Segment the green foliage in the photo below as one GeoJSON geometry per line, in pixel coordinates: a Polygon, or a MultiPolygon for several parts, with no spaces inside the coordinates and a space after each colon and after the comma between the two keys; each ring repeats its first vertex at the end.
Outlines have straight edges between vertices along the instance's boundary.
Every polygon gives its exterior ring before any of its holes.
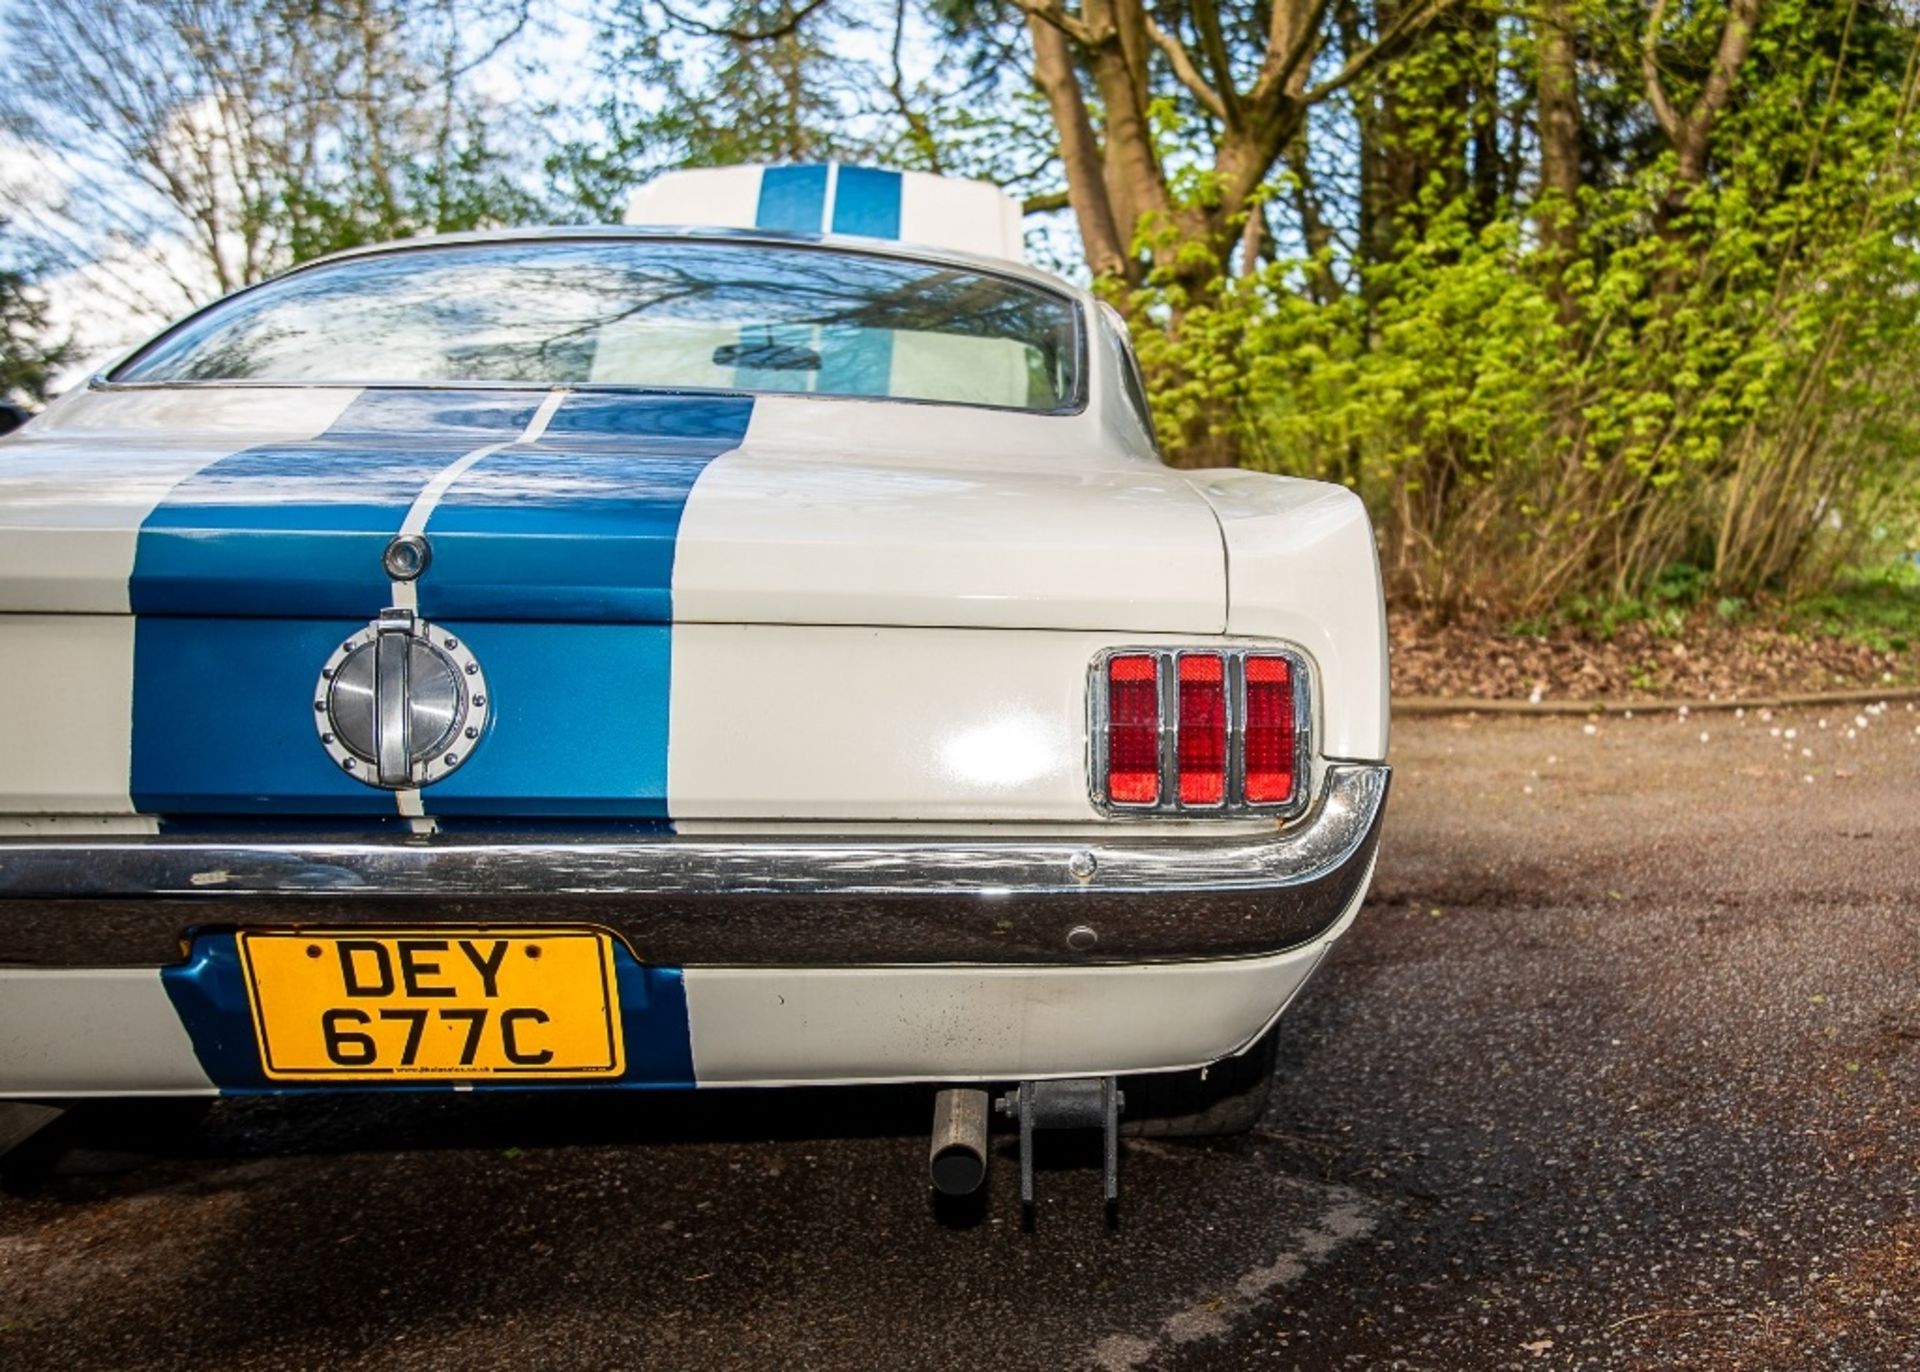
{"type": "Polygon", "coordinates": [[[1855,570],[1841,576],[1830,590],[1798,600],[1788,608],[1788,621],[1809,630],[1863,644],[1881,652],[1907,652],[1920,642],[1920,564],[1909,558],[1872,570],[1855,570]]]}
{"type": "MultiPolygon", "coordinates": [[[[1920,333],[1920,145],[1913,122],[1915,26],[1863,8],[1855,14],[1810,0],[1777,0],[1768,7],[1735,98],[1714,127],[1712,173],[1697,187],[1677,181],[1674,153],[1645,134],[1590,129],[1591,141],[1627,140],[1609,177],[1589,179],[1573,217],[1579,246],[1567,262],[1544,246],[1533,203],[1497,201],[1440,167],[1396,213],[1397,237],[1333,296],[1312,288],[1327,264],[1298,254],[1230,278],[1217,272],[1205,290],[1157,279],[1129,302],[1166,446],[1189,461],[1225,448],[1244,464],[1340,481],[1366,497],[1382,530],[1382,565],[1398,590],[1435,610],[1494,604],[1528,623],[1561,606],[1605,634],[1632,618],[1678,633],[1689,608],[1713,592],[1734,616],[1751,597],[1820,583],[1880,529],[1913,547],[1920,525],[1920,376],[1909,360],[1920,333]]],[[[1477,110],[1450,97],[1443,53],[1397,72],[1401,137],[1424,149],[1471,137],[1477,110]]],[[[1667,56],[1675,101],[1692,101],[1725,11],[1711,4],[1691,11],[1667,56]]],[[[1610,3],[1583,10],[1591,48],[1618,63],[1622,87],[1637,70],[1639,9],[1610,3]]],[[[1509,66],[1523,57],[1494,29],[1482,37],[1484,61],[1509,66]]],[[[1590,109],[1605,120],[1612,96],[1603,88],[1590,109]]]]}
{"type": "Polygon", "coordinates": [[[72,360],[72,345],[64,338],[55,338],[49,327],[46,303],[34,285],[32,272],[17,266],[0,267],[0,399],[17,404],[36,404],[46,399],[49,385],[59,370],[72,360]]]}

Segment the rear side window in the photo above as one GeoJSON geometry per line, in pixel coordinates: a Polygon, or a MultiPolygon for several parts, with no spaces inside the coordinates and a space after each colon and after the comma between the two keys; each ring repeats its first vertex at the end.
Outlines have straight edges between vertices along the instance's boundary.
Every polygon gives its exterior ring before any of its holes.
{"type": "Polygon", "coordinates": [[[1143,378],[1135,355],[1126,334],[1124,322],[1110,306],[1101,309],[1101,324],[1103,336],[1121,378],[1122,387],[1128,404],[1149,443],[1158,451],[1158,446],[1143,378]]]}
{"type": "Polygon", "coordinates": [[[1077,408],[1081,386],[1077,305],[1065,296],[1018,280],[937,263],[824,249],[677,240],[555,240],[407,250],[351,259],[290,274],[225,301],[160,338],[113,375],[116,382],[591,385],[817,394],[915,400],[1041,411],[1077,408]]]}

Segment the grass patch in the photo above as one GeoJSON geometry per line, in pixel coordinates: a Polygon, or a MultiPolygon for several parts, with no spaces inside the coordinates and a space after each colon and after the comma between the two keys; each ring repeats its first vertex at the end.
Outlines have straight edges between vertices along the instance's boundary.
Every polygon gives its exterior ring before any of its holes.
{"type": "Polygon", "coordinates": [[[1878,652],[1909,652],[1920,639],[1920,566],[1908,559],[1878,570],[1848,576],[1827,592],[1795,601],[1785,609],[1788,626],[1860,644],[1878,652]]]}
{"type": "Polygon", "coordinates": [[[1605,600],[1575,595],[1547,613],[1503,623],[1500,628],[1511,636],[1545,640],[1566,629],[1600,643],[1611,643],[1627,626],[1641,626],[1661,639],[1687,639],[1703,627],[1776,629],[1798,636],[1834,639],[1882,653],[1905,653],[1920,648],[1920,563],[1920,554],[1891,563],[1847,570],[1829,590],[1785,603],[1764,597],[1757,601],[1737,596],[1712,596],[1708,576],[1686,563],[1665,568],[1644,596],[1605,600]]]}

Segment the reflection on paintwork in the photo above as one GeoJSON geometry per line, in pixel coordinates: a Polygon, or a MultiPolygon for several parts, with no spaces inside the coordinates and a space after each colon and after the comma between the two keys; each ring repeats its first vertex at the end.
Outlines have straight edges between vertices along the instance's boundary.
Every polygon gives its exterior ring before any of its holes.
{"type": "Polygon", "coordinates": [[[1074,629],[1133,628],[1141,632],[1218,633],[1224,627],[1227,601],[1219,527],[1204,501],[1180,475],[1157,466],[1059,464],[1044,456],[1020,467],[971,468],[965,456],[909,457],[917,445],[886,430],[817,460],[789,456],[790,411],[780,409],[763,422],[759,410],[740,449],[718,460],[704,473],[681,530],[675,579],[676,606],[684,618],[712,622],[776,622],[1074,629]]]}
{"type": "Polygon", "coordinates": [[[1008,789],[1022,786],[1065,766],[1064,740],[1059,731],[1035,714],[1022,712],[950,735],[939,747],[940,769],[964,783],[990,789],[1008,789]]]}

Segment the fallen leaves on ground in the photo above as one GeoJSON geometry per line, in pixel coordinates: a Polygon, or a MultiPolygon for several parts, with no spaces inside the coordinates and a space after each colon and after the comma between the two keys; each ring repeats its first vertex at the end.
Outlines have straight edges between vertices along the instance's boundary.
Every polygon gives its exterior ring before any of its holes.
{"type": "Polygon", "coordinates": [[[1516,634],[1493,622],[1432,623],[1409,611],[1389,613],[1392,679],[1395,696],[1517,700],[1754,699],[1786,694],[1915,685],[1920,679],[1920,651],[1888,652],[1839,638],[1763,624],[1728,624],[1704,615],[1692,619],[1678,636],[1664,636],[1648,623],[1629,623],[1606,638],[1566,626],[1543,636],[1516,634]]]}

